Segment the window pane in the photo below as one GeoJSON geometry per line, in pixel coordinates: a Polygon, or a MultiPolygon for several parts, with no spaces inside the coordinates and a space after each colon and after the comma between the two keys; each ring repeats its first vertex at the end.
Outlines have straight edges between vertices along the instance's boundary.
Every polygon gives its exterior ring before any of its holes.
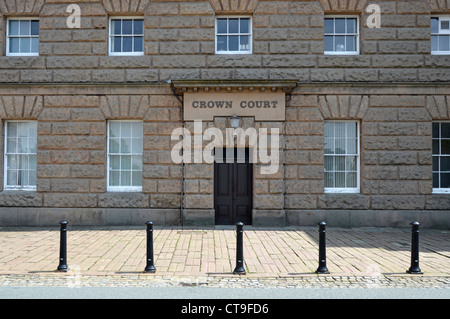
{"type": "Polygon", "coordinates": [[[239,36],[229,36],[229,51],[239,51],[239,36]]]}
{"type": "Polygon", "coordinates": [[[109,133],[110,137],[120,137],[120,122],[114,122],[114,121],[109,123],[109,133]]]}
{"type": "Polygon", "coordinates": [[[133,122],[132,125],[132,137],[135,137],[142,138],[143,131],[143,127],[142,122],[133,122]]]}
{"type": "Polygon", "coordinates": [[[111,154],[109,163],[110,169],[116,170],[120,169],[120,156],[114,155],[112,155],[111,154]]]}
{"type": "Polygon", "coordinates": [[[338,172],[336,173],[335,174],[335,187],[338,188],[344,188],[345,186],[345,172],[338,172]]]}
{"type": "Polygon", "coordinates": [[[450,28],[450,22],[447,20],[443,20],[445,21],[441,21],[441,31],[448,31],[450,28]]]}
{"type": "Polygon", "coordinates": [[[333,159],[335,159],[334,163],[335,165],[334,170],[337,171],[345,171],[345,157],[343,156],[337,156],[333,159]]]}
{"type": "Polygon", "coordinates": [[[433,188],[439,188],[439,174],[437,173],[433,173],[433,188]]]}
{"type": "Polygon", "coordinates": [[[133,138],[132,141],[132,153],[137,154],[141,154],[142,152],[143,147],[142,142],[142,138],[133,138]]]}
{"type": "Polygon", "coordinates": [[[122,52],[132,52],[132,37],[124,37],[122,38],[123,44],[123,48],[122,52]]]}
{"type": "Polygon", "coordinates": [[[249,41],[249,36],[240,36],[240,44],[239,48],[241,51],[250,50],[249,41]]]}
{"type": "Polygon", "coordinates": [[[356,30],[356,19],[352,18],[348,18],[350,19],[347,19],[347,33],[357,33],[356,30]]]}
{"type": "Polygon", "coordinates": [[[227,32],[227,19],[217,19],[217,33],[226,34],[227,32]]]}
{"type": "Polygon", "coordinates": [[[325,176],[325,186],[326,188],[330,188],[334,187],[333,182],[334,173],[327,173],[326,171],[325,176]]]}
{"type": "Polygon", "coordinates": [[[134,29],[133,34],[136,35],[142,35],[143,33],[143,20],[141,19],[137,19],[135,20],[134,21],[134,29]]]}
{"type": "Polygon", "coordinates": [[[356,157],[346,157],[346,171],[355,171],[357,170],[356,161],[356,157]]]}
{"type": "Polygon", "coordinates": [[[333,156],[325,156],[324,167],[325,171],[328,172],[333,171],[334,166],[333,162],[334,158],[333,156]]]}
{"type": "Polygon", "coordinates": [[[440,144],[439,139],[438,141],[437,139],[432,141],[432,153],[436,155],[439,155],[440,153],[440,144]]]}
{"type": "Polygon", "coordinates": [[[112,186],[120,186],[120,172],[118,171],[110,171],[109,180],[109,185],[112,186]]]}
{"type": "Polygon", "coordinates": [[[121,122],[121,137],[131,137],[132,130],[131,129],[132,123],[130,122],[121,122]]]}
{"type": "Polygon", "coordinates": [[[138,171],[142,170],[142,156],[132,156],[131,163],[131,169],[134,170],[138,170],[138,171]]]}
{"type": "Polygon", "coordinates": [[[228,20],[229,26],[229,33],[238,33],[239,31],[239,19],[235,18],[232,18],[228,20]]]}
{"type": "Polygon", "coordinates": [[[333,51],[340,52],[345,52],[345,36],[335,36],[335,50],[333,51]]]}
{"type": "Polygon", "coordinates": [[[450,188],[450,173],[443,173],[441,174],[440,175],[440,188],[450,188]]]}
{"type": "Polygon", "coordinates": [[[324,50],[327,51],[334,51],[334,46],[333,42],[334,36],[325,36],[324,40],[324,50]]]}
{"type": "Polygon", "coordinates": [[[131,172],[129,171],[122,171],[120,172],[121,180],[121,186],[131,186],[131,172]]]}
{"type": "Polygon", "coordinates": [[[29,38],[20,38],[20,53],[29,53],[31,48],[31,39],[29,38]]]}
{"type": "Polygon", "coordinates": [[[120,153],[120,139],[118,138],[111,138],[109,141],[109,153],[120,153]]]}
{"type": "Polygon", "coordinates": [[[439,32],[439,19],[437,18],[431,18],[431,33],[434,34],[439,32]]]}
{"type": "Polygon", "coordinates": [[[9,35],[19,35],[19,21],[17,20],[10,20],[9,23],[9,35]]]}
{"type": "Polygon", "coordinates": [[[217,51],[227,51],[227,36],[218,36],[217,39],[217,51]]]}
{"type": "Polygon", "coordinates": [[[126,19],[122,20],[122,34],[125,35],[131,35],[132,33],[132,20],[130,19],[126,19]]]}
{"type": "Polygon", "coordinates": [[[131,169],[131,156],[121,156],[121,164],[120,166],[121,170],[127,170],[131,169]]]}
{"type": "Polygon", "coordinates": [[[438,51],[439,49],[438,42],[439,36],[431,36],[431,51],[438,51]]]}
{"type": "Polygon", "coordinates": [[[112,52],[121,52],[122,50],[122,38],[119,36],[115,36],[117,37],[113,37],[112,50],[112,52]]]}
{"type": "Polygon", "coordinates": [[[13,170],[7,170],[7,185],[12,186],[18,185],[17,184],[17,172],[19,171],[13,170]]]}
{"type": "Polygon", "coordinates": [[[249,27],[250,23],[250,19],[246,18],[242,18],[241,20],[240,18],[240,33],[250,33],[250,29],[249,27]]]}
{"type": "Polygon", "coordinates": [[[450,153],[450,139],[445,139],[441,140],[441,154],[449,155],[450,153]]]}
{"type": "Polygon", "coordinates": [[[354,172],[349,172],[351,173],[347,173],[346,178],[346,187],[353,188],[357,187],[357,174],[354,172]]]}
{"type": "Polygon", "coordinates": [[[439,138],[440,134],[439,136],[440,127],[440,123],[433,123],[432,126],[432,137],[435,138],[439,138]]]}
{"type": "Polygon", "coordinates": [[[450,172],[450,157],[448,156],[444,156],[440,157],[440,172],[450,172]]]}
{"type": "Polygon", "coordinates": [[[39,51],[39,38],[32,38],[31,41],[31,52],[34,53],[38,53],[39,51]]]}
{"type": "Polygon", "coordinates": [[[132,174],[132,186],[142,186],[142,172],[140,171],[133,171],[132,174]]]}
{"type": "Polygon", "coordinates": [[[9,52],[12,53],[19,53],[20,47],[20,39],[18,38],[10,38],[9,48],[9,52]]]}
{"type": "Polygon", "coordinates": [[[31,24],[29,20],[20,20],[19,23],[20,23],[19,32],[20,35],[30,35],[31,33],[30,28],[30,24],[31,24]]]}
{"type": "Polygon", "coordinates": [[[437,156],[433,156],[433,163],[432,170],[436,172],[439,171],[439,157],[437,156]]]}
{"type": "Polygon", "coordinates": [[[336,18],[335,21],[335,33],[345,33],[345,18],[336,18]]]}
{"type": "Polygon", "coordinates": [[[334,33],[334,19],[330,18],[325,18],[324,23],[324,31],[326,34],[329,33],[334,33]]]}
{"type": "Polygon", "coordinates": [[[441,123],[441,138],[450,138],[450,123],[441,123]]]}
{"type": "Polygon", "coordinates": [[[143,37],[134,37],[134,52],[143,52],[143,37]]]}
{"type": "Polygon", "coordinates": [[[442,35],[440,36],[439,37],[439,51],[448,51],[450,50],[449,46],[449,42],[450,36],[448,35],[442,35]]]}
{"type": "Polygon", "coordinates": [[[326,138],[325,141],[324,153],[327,154],[334,154],[334,139],[330,138],[326,138]]]}
{"type": "Polygon", "coordinates": [[[119,35],[123,32],[121,32],[122,21],[119,19],[116,19],[112,20],[112,22],[113,26],[112,27],[113,33],[111,34],[115,35],[119,35]]]}
{"type": "Polygon", "coordinates": [[[31,35],[39,35],[39,21],[35,20],[32,20],[31,23],[31,35]]]}
{"type": "Polygon", "coordinates": [[[357,51],[356,50],[356,36],[346,36],[346,51],[351,52],[357,51]]]}
{"type": "Polygon", "coordinates": [[[131,138],[122,138],[120,139],[121,147],[120,152],[123,153],[131,153],[131,138]]]}

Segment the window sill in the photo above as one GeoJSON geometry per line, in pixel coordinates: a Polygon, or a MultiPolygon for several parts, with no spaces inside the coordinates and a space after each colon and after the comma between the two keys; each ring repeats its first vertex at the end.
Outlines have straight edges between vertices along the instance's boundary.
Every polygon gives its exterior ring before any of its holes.
{"type": "Polygon", "coordinates": [[[450,194],[450,189],[433,189],[432,192],[432,194],[450,194]]]}
{"type": "Polygon", "coordinates": [[[114,192],[120,193],[131,192],[135,193],[142,192],[142,187],[122,187],[118,188],[114,187],[108,187],[107,190],[107,192],[113,193],[114,192]]]}
{"type": "Polygon", "coordinates": [[[325,189],[324,192],[326,194],[359,194],[360,192],[360,190],[358,189],[344,189],[340,188],[342,189],[325,189]]]}

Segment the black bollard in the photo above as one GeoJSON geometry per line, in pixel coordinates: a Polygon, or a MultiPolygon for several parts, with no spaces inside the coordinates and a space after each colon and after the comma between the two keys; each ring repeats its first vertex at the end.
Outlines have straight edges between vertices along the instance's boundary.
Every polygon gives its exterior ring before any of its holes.
{"type": "Polygon", "coordinates": [[[326,240],[325,231],[326,223],[324,222],[320,222],[319,224],[318,222],[319,230],[319,266],[316,271],[316,273],[323,274],[329,274],[329,272],[326,266],[326,240]]]}
{"type": "Polygon", "coordinates": [[[233,272],[233,274],[246,274],[245,268],[244,268],[243,247],[243,228],[244,224],[242,222],[238,222],[237,224],[236,222],[237,233],[237,237],[236,258],[236,266],[233,272]]]}
{"type": "Polygon", "coordinates": [[[413,222],[409,225],[412,225],[412,234],[411,255],[411,265],[410,267],[407,271],[407,273],[414,274],[422,274],[422,272],[420,268],[419,267],[419,229],[420,223],[418,222],[413,222]]]}
{"type": "Polygon", "coordinates": [[[147,263],[145,268],[145,272],[155,273],[156,269],[154,265],[154,259],[153,254],[154,256],[153,245],[153,222],[149,221],[146,222],[147,228],[147,263]]]}
{"type": "Polygon", "coordinates": [[[68,271],[67,260],[67,226],[68,222],[65,220],[63,220],[58,223],[62,226],[60,226],[60,255],[59,264],[57,270],[66,272],[68,271]]]}

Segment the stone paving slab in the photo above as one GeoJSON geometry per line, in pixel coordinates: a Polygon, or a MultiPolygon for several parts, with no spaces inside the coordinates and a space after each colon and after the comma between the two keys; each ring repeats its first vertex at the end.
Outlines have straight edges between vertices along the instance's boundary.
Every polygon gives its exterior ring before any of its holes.
{"type": "Polygon", "coordinates": [[[223,284],[245,286],[263,285],[270,286],[273,281],[282,286],[325,285],[332,282],[336,285],[374,285],[382,286],[423,285],[449,287],[450,269],[450,231],[423,229],[420,233],[420,265],[423,275],[410,275],[405,272],[410,267],[411,229],[360,228],[356,229],[327,228],[327,265],[330,275],[315,274],[318,264],[318,229],[314,227],[260,228],[248,226],[244,228],[244,258],[247,274],[243,276],[233,275],[236,252],[236,232],[234,227],[195,228],[191,227],[154,227],[154,254],[156,274],[143,273],[146,263],[146,227],[73,227],[69,225],[67,235],[67,260],[70,270],[66,273],[55,272],[59,262],[59,228],[0,228],[0,286],[12,282],[64,282],[80,277],[85,284],[94,283],[137,284],[144,285],[157,284],[198,285],[202,283],[212,286],[223,284]]]}

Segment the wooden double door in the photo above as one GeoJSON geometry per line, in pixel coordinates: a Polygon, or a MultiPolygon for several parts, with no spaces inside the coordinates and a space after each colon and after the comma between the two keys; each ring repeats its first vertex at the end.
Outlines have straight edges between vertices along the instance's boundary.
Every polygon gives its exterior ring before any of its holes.
{"type": "Polygon", "coordinates": [[[214,168],[214,197],[215,219],[216,225],[232,225],[238,222],[242,222],[246,225],[251,225],[252,220],[251,216],[252,212],[253,165],[249,160],[250,156],[249,149],[242,150],[242,152],[238,152],[237,149],[227,151],[223,148],[222,155],[222,162],[217,161],[217,152],[216,155],[216,160],[214,168]]]}

